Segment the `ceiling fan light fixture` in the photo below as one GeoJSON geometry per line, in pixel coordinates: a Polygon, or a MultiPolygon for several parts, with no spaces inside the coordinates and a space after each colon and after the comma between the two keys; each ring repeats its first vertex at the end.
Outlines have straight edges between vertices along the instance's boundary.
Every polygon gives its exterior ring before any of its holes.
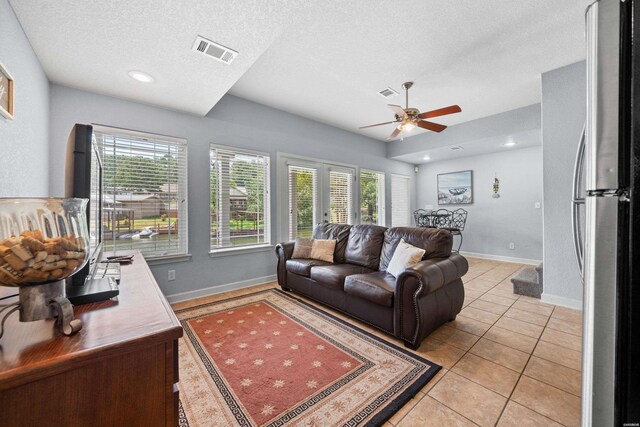
{"type": "Polygon", "coordinates": [[[400,130],[405,132],[409,132],[415,128],[416,127],[414,123],[410,121],[405,121],[399,125],[398,128],[400,130]]]}

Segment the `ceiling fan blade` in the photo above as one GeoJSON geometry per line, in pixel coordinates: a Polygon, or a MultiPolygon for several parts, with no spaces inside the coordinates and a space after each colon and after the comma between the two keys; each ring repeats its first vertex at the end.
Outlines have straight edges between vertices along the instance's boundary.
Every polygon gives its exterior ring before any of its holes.
{"type": "Polygon", "coordinates": [[[398,128],[396,128],[390,135],[387,139],[387,140],[391,140],[398,136],[402,131],[398,128]]]}
{"type": "Polygon", "coordinates": [[[417,116],[421,119],[437,117],[450,114],[461,112],[461,108],[457,105],[452,105],[450,106],[422,113],[417,116]]]}
{"type": "Polygon", "coordinates": [[[401,117],[405,117],[406,115],[405,111],[404,110],[401,106],[393,104],[388,104],[389,107],[393,110],[394,110],[395,114],[401,117]]]}
{"type": "Polygon", "coordinates": [[[421,120],[417,122],[417,126],[418,126],[424,129],[430,130],[436,132],[442,132],[445,128],[446,130],[447,126],[427,121],[423,120],[421,120]]]}
{"type": "Polygon", "coordinates": [[[365,126],[359,127],[359,129],[363,129],[378,126],[385,125],[393,123],[396,123],[396,121],[388,121],[390,122],[386,122],[369,125],[365,126]]]}

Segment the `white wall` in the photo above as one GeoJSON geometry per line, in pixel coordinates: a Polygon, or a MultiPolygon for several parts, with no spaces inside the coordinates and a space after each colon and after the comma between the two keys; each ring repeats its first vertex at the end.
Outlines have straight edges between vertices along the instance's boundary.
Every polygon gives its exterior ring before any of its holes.
{"type": "MultiPolygon", "coordinates": [[[[189,218],[189,251],[193,254],[192,261],[151,266],[154,274],[163,291],[168,295],[263,277],[275,274],[276,260],[273,250],[218,258],[209,258],[209,143],[215,143],[263,151],[271,154],[271,196],[273,243],[276,243],[277,227],[276,156],[278,151],[337,162],[354,164],[369,169],[407,175],[412,178],[411,199],[415,200],[413,165],[387,159],[385,143],[329,126],[232,96],[225,96],[206,117],[199,117],[56,85],[51,85],[51,113],[50,192],[55,195],[63,194],[63,170],[58,166],[64,163],[64,150],[69,132],[75,123],[93,123],[185,138],[188,142],[189,218]],[[176,281],[167,282],[167,269],[176,270],[176,281]]],[[[387,217],[390,224],[390,176],[387,176],[387,217]]]]}
{"type": "Polygon", "coordinates": [[[585,62],[583,61],[542,74],[542,103],[544,186],[544,288],[543,299],[556,303],[580,307],[582,299],[582,285],[574,253],[571,218],[572,181],[575,158],[586,115],[586,73],[585,62]]]}
{"type": "Polygon", "coordinates": [[[33,196],[48,196],[49,186],[48,180],[49,96],[49,83],[37,58],[14,13],[7,0],[0,0],[0,60],[14,78],[15,91],[14,104],[14,120],[9,120],[0,115],[0,197],[33,196]]]}
{"type": "MultiPolygon", "coordinates": [[[[542,210],[534,207],[536,202],[542,202],[542,149],[538,147],[518,149],[421,165],[417,179],[417,206],[424,209],[426,205],[433,205],[433,209],[438,209],[437,192],[437,174],[466,170],[473,170],[473,203],[469,205],[441,206],[451,210],[461,207],[469,212],[465,230],[462,251],[496,256],[534,260],[542,260],[542,210]],[[500,181],[500,198],[492,198],[492,186],[496,174],[500,181]],[[509,250],[509,242],[515,243],[515,250],[509,250]]],[[[458,237],[454,237],[454,246],[458,241],[458,237]]]]}

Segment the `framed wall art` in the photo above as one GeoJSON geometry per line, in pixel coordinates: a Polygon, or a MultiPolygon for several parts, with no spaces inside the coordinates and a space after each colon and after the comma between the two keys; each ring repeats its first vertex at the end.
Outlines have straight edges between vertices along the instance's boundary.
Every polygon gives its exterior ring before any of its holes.
{"type": "Polygon", "coordinates": [[[11,75],[1,62],[0,65],[0,115],[1,115],[8,119],[13,119],[14,111],[14,81],[11,75]]]}
{"type": "Polygon", "coordinates": [[[471,170],[439,174],[438,173],[437,179],[438,201],[438,205],[446,205],[469,204],[473,203],[472,174],[471,170]]]}

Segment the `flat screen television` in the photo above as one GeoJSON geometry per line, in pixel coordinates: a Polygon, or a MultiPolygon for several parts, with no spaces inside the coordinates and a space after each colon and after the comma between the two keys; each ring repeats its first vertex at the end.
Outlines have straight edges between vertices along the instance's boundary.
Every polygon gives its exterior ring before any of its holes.
{"type": "Polygon", "coordinates": [[[99,147],[96,141],[91,125],[76,124],[70,133],[67,145],[65,168],[65,197],[84,198],[89,200],[87,208],[87,222],[89,230],[89,260],[85,267],[74,275],[67,279],[67,297],[74,305],[100,301],[118,295],[117,285],[114,280],[102,277],[95,277],[102,251],[102,236],[103,166],[99,147]]]}

